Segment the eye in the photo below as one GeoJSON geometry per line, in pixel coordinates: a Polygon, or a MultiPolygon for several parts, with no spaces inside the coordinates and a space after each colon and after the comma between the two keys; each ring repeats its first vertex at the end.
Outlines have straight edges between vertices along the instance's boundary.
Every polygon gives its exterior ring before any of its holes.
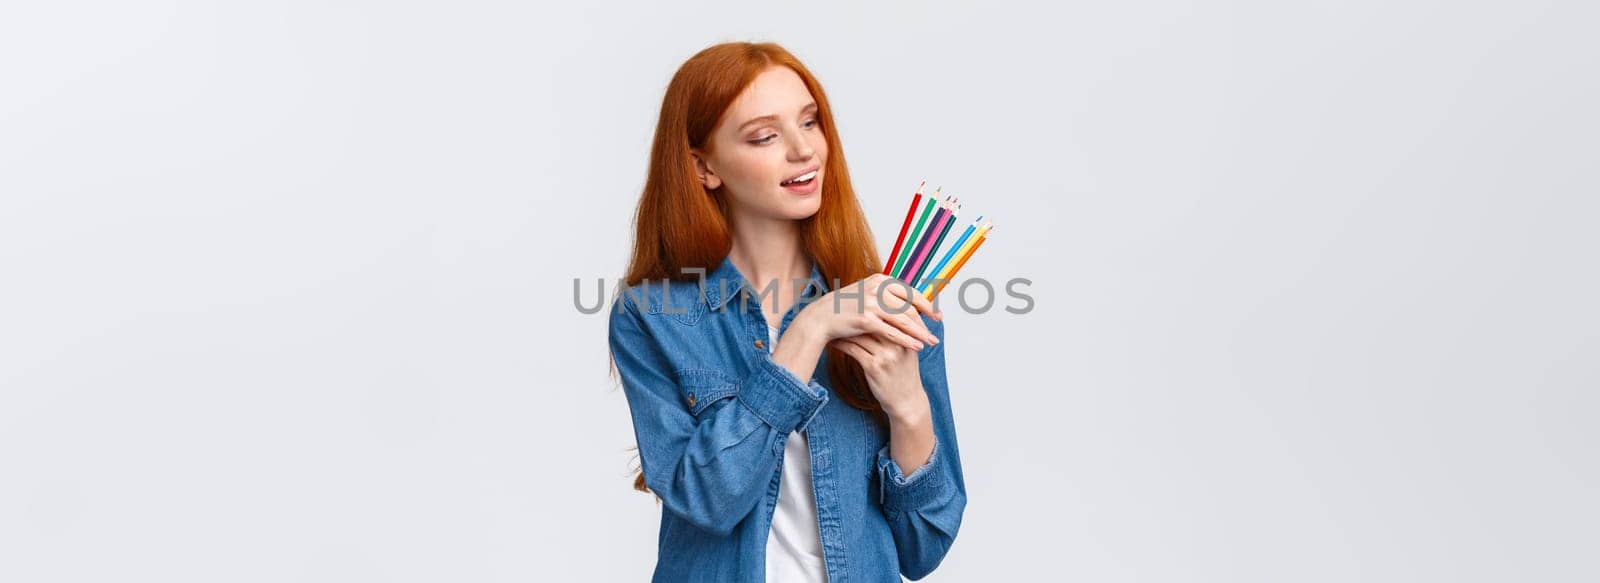
{"type": "Polygon", "coordinates": [[[750,140],[749,143],[756,145],[764,145],[769,143],[779,135],[775,134],[770,134],[770,135],[754,140],[750,140]]]}
{"type": "Polygon", "coordinates": [[[804,127],[813,127],[819,125],[819,120],[813,119],[807,121],[804,125],[804,127]]]}

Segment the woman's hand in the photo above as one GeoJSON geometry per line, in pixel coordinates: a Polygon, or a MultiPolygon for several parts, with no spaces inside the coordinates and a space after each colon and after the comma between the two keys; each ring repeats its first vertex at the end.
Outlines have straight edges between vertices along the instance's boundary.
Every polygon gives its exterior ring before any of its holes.
{"type": "Polygon", "coordinates": [[[811,379],[816,364],[825,346],[837,339],[867,335],[904,347],[913,353],[927,344],[936,344],[938,340],[922,321],[919,312],[942,321],[942,314],[929,301],[903,281],[880,274],[876,274],[832,291],[810,302],[799,312],[774,349],[772,359],[802,379],[811,379]]]}
{"type": "Polygon", "coordinates": [[[830,345],[839,349],[861,363],[870,389],[888,417],[890,424],[889,448],[891,457],[907,476],[917,470],[931,458],[936,441],[932,424],[930,403],[921,380],[919,357],[916,351],[882,339],[870,334],[833,340],[830,345]]]}
{"type": "Polygon", "coordinates": [[[840,350],[860,363],[871,391],[892,421],[919,421],[928,418],[929,402],[921,380],[919,359],[917,351],[883,339],[872,333],[832,340],[828,345],[840,350]]]}
{"type": "Polygon", "coordinates": [[[874,274],[859,281],[832,291],[809,303],[797,317],[797,322],[818,334],[824,342],[868,334],[896,343],[913,351],[920,350],[925,344],[935,344],[939,341],[919,317],[920,313],[942,321],[942,315],[933,304],[903,281],[881,274],[874,274]]]}

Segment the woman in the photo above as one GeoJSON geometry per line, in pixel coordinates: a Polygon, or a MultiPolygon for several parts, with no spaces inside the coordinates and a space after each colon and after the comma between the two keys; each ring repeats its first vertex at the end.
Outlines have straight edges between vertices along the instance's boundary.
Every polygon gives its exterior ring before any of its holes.
{"type": "Polygon", "coordinates": [[[875,273],[881,261],[852,187],[827,100],[818,82],[797,59],[776,44],[729,43],[708,47],[685,62],[667,87],[653,144],[649,172],[638,208],[631,264],[610,316],[609,344],[633,420],[641,470],[634,487],[656,495],[663,506],[654,581],[896,581],[922,578],[941,562],[958,532],[966,497],[945,375],[942,314],[902,282],[875,273]]]}

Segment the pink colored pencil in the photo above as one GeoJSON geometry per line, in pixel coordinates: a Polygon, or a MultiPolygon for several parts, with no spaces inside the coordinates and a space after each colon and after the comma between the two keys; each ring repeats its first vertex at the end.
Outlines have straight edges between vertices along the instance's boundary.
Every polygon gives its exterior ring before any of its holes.
{"type": "Polygon", "coordinates": [[[903,274],[908,276],[917,273],[918,269],[931,253],[931,249],[937,238],[936,233],[940,232],[950,219],[952,215],[948,201],[943,201],[929,230],[924,232],[924,236],[917,249],[912,261],[907,267],[903,274]]]}

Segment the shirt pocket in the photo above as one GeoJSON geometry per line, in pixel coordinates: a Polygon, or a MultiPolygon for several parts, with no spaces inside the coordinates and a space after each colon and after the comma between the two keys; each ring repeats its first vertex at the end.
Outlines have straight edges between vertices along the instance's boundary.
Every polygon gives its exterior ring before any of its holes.
{"type": "Polygon", "coordinates": [[[677,373],[679,380],[679,387],[682,394],[683,402],[691,414],[697,417],[709,407],[725,398],[734,397],[738,392],[738,380],[723,371],[712,369],[679,369],[677,373]]]}
{"type": "Polygon", "coordinates": [[[661,294],[651,294],[647,299],[646,313],[659,317],[665,317],[677,323],[692,327],[697,325],[708,309],[698,285],[687,285],[680,283],[670,284],[661,294]]]}

